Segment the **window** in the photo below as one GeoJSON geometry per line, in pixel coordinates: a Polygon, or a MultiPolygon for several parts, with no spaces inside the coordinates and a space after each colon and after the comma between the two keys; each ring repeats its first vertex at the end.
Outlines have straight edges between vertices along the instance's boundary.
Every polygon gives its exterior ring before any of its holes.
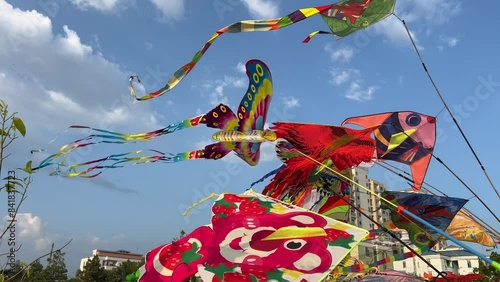
{"type": "Polygon", "coordinates": [[[471,268],[472,267],[471,262],[470,260],[467,260],[467,264],[468,268],[471,268]]]}
{"type": "Polygon", "coordinates": [[[406,268],[406,261],[403,261],[403,268],[406,268]]]}

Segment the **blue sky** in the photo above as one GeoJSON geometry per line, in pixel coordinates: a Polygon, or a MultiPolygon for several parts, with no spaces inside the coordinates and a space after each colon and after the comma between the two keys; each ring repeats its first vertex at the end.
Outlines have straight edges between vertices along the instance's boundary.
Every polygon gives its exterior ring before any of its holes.
{"type": "MultiPolygon", "coordinates": [[[[329,4],[316,1],[289,3],[268,0],[164,1],[105,0],[35,1],[0,1],[0,96],[27,123],[27,137],[19,140],[9,148],[12,155],[4,165],[5,171],[22,165],[29,160],[37,163],[66,143],[83,137],[85,133],[77,130],[65,131],[70,125],[78,124],[130,133],[149,131],[208,111],[221,101],[235,108],[247,87],[247,79],[240,66],[250,59],[257,58],[267,63],[273,74],[275,92],[267,122],[286,121],[339,125],[346,117],[391,111],[411,110],[438,117],[438,140],[434,152],[478,194],[499,215],[499,201],[456,128],[447,114],[422,68],[401,23],[393,16],[367,29],[340,40],[327,36],[317,36],[307,44],[300,43],[312,31],[326,28],[320,18],[315,17],[278,31],[221,35],[191,73],[172,91],[159,98],[136,103],[128,92],[128,78],[131,73],[149,78],[144,85],[149,92],[163,86],[171,74],[192,57],[217,29],[239,20],[278,17],[300,8],[329,4]],[[31,155],[29,150],[41,148],[47,152],[31,155]]],[[[255,180],[281,164],[273,154],[273,144],[266,144],[258,167],[251,167],[232,156],[219,161],[198,160],[173,164],[152,164],[109,170],[94,179],[68,179],[49,176],[50,168],[37,173],[19,217],[18,239],[24,245],[18,257],[27,261],[49,250],[52,242],[59,246],[73,238],[73,242],[65,249],[69,274],[73,275],[81,258],[91,254],[92,249],[124,249],[141,253],[170,240],[183,228],[186,232],[209,222],[211,201],[196,208],[186,217],[181,216],[187,207],[214,192],[242,192],[255,180]]],[[[500,129],[500,78],[497,31],[500,21],[495,13],[499,4],[490,2],[487,9],[471,1],[401,0],[396,5],[396,13],[407,22],[434,79],[495,184],[500,183],[495,132],[500,129]]],[[[209,143],[213,130],[198,127],[133,146],[114,145],[93,147],[81,153],[82,161],[139,148],[149,148],[176,153],[200,148],[209,143]]],[[[441,165],[433,159],[425,181],[453,196],[468,198],[473,196],[441,165]]],[[[370,170],[371,178],[384,182],[393,190],[407,189],[409,185],[380,168],[370,170]]],[[[500,226],[475,198],[465,205],[499,230],[500,226]]]]}

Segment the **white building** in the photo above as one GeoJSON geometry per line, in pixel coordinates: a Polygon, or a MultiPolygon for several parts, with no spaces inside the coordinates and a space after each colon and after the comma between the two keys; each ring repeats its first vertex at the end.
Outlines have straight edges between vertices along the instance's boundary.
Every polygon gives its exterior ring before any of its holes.
{"type": "MultiPolygon", "coordinates": [[[[451,272],[456,275],[464,275],[473,273],[473,269],[479,267],[479,260],[477,256],[461,248],[454,246],[450,246],[442,250],[432,250],[422,254],[424,258],[440,271],[451,272]]],[[[394,270],[403,271],[410,274],[423,276],[425,272],[435,276],[438,274],[418,257],[415,257],[404,260],[393,262],[394,270]]]]}
{"type": "Polygon", "coordinates": [[[95,249],[90,257],[81,259],[80,270],[83,271],[85,264],[95,256],[99,258],[101,264],[105,270],[110,270],[118,266],[122,263],[128,260],[132,262],[139,262],[145,257],[140,254],[134,254],[127,251],[110,251],[95,249]]]}

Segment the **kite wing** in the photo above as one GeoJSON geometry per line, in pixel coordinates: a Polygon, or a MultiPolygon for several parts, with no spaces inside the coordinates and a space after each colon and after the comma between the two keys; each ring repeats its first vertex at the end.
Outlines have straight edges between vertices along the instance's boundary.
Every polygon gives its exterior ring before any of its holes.
{"type": "Polygon", "coordinates": [[[316,34],[333,34],[339,38],[347,36],[355,32],[363,29],[384,19],[393,13],[396,1],[394,0],[350,0],[346,1],[342,1],[332,5],[331,8],[320,13],[323,20],[327,25],[331,31],[316,31],[311,33],[304,41],[305,44],[310,41],[316,34]]]}
{"type": "Polygon", "coordinates": [[[277,173],[270,184],[266,186],[263,193],[272,197],[278,198],[286,194],[296,194],[300,189],[307,188],[309,191],[308,181],[314,179],[316,174],[318,174],[323,167],[329,167],[338,171],[342,171],[363,162],[369,161],[372,157],[375,145],[374,141],[370,136],[374,128],[359,130],[342,127],[312,124],[290,123],[279,122],[274,124],[271,129],[276,133],[277,137],[285,139],[289,144],[284,143],[283,147],[278,149],[278,152],[283,152],[289,155],[279,157],[286,160],[286,165],[284,169],[277,173]]]}
{"type": "Polygon", "coordinates": [[[479,223],[474,220],[471,216],[462,209],[457,214],[452,221],[446,230],[446,232],[458,240],[478,243],[483,245],[492,247],[496,245],[493,239],[479,223]]]}
{"type": "Polygon", "coordinates": [[[331,272],[356,245],[368,235],[368,231],[323,216],[264,196],[251,190],[240,195],[221,194],[212,207],[212,217],[210,225],[200,227],[185,237],[176,242],[158,247],[147,254],[145,265],[139,269],[139,281],[183,281],[197,272],[204,281],[292,281],[297,282],[320,281],[331,272]]]}
{"type": "Polygon", "coordinates": [[[376,143],[376,152],[378,160],[391,160],[406,164],[410,166],[414,183],[413,189],[417,191],[421,188],[431,159],[436,139],[436,118],[415,112],[406,111],[404,112],[394,112],[348,118],[341,125],[352,124],[366,127],[380,126],[374,132],[376,143]]]}
{"type": "MultiPolygon", "coordinates": [[[[384,191],[381,195],[382,197],[398,206],[402,207],[436,227],[444,231],[446,230],[459,210],[463,207],[468,200],[457,198],[437,196],[433,195],[403,192],[384,191]]],[[[440,234],[429,228],[419,223],[413,221],[402,213],[391,210],[391,219],[396,227],[407,230],[411,242],[419,248],[423,248],[427,249],[433,246],[440,237],[440,234]]],[[[387,209],[387,204],[382,204],[381,207],[387,209]]]]}
{"type": "MultiPolygon", "coordinates": [[[[237,117],[238,115],[239,123],[237,130],[244,133],[254,130],[258,130],[263,131],[266,120],[267,114],[273,94],[273,83],[270,70],[264,62],[257,60],[251,60],[246,63],[247,73],[249,80],[249,86],[238,108],[237,117]]],[[[258,162],[260,157],[260,148],[261,142],[238,142],[236,151],[239,157],[254,167],[258,162]]]]}
{"type": "Polygon", "coordinates": [[[367,235],[367,231],[302,209],[264,196],[249,189],[244,195],[235,195],[229,194],[221,195],[212,208],[213,215],[212,222],[214,233],[214,244],[219,251],[214,253],[204,265],[199,267],[199,273],[204,281],[320,281],[367,235]],[[231,280],[237,278],[241,280],[231,280]]]}
{"type": "Polygon", "coordinates": [[[172,243],[160,246],[148,252],[145,258],[145,265],[140,268],[141,273],[138,281],[158,281],[183,282],[191,276],[197,273],[197,269],[198,265],[203,263],[207,260],[212,244],[212,237],[213,233],[211,228],[207,226],[201,226],[189,234],[172,243]]]}

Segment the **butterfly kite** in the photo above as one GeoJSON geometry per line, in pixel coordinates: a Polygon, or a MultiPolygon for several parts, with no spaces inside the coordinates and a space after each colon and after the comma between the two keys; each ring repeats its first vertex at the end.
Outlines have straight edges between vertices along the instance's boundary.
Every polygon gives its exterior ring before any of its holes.
{"type": "Polygon", "coordinates": [[[212,207],[211,224],[197,228],[191,233],[175,242],[160,246],[152,250],[146,256],[145,265],[137,271],[138,281],[184,281],[196,273],[205,281],[294,281],[299,282],[320,281],[329,274],[332,270],[368,233],[367,231],[279,201],[249,190],[242,195],[228,194],[221,194],[212,207]]]}
{"type": "Polygon", "coordinates": [[[273,85],[271,73],[266,64],[259,60],[251,60],[246,63],[247,74],[249,78],[249,86],[235,114],[227,105],[221,104],[205,114],[201,115],[175,123],[164,128],[149,132],[136,134],[126,134],[82,126],[73,126],[69,128],[82,128],[92,130],[96,133],[63,146],[59,152],[50,156],[40,163],[36,170],[51,165],[55,165],[59,168],[54,174],[72,177],[75,176],[94,177],[102,173],[102,169],[121,167],[125,163],[139,164],[155,162],[164,162],[169,163],[201,158],[217,160],[225,156],[230,152],[234,151],[242,159],[251,165],[255,165],[259,162],[261,141],[272,141],[276,139],[274,132],[264,131],[267,113],[273,94],[273,85]],[[125,153],[112,155],[95,160],[77,164],[66,165],[66,158],[70,153],[79,148],[100,143],[125,144],[141,141],[149,141],[157,137],[175,132],[182,129],[193,127],[204,123],[208,127],[224,130],[213,135],[219,142],[208,145],[202,149],[176,154],[164,153],[157,150],[141,150],[125,153]],[[149,156],[139,155],[145,151],[151,151],[156,154],[149,156]],[[86,168],[81,171],[77,171],[78,168],[86,168]],[[93,174],[94,170],[99,172],[93,174]]]}
{"type": "Polygon", "coordinates": [[[141,97],[137,97],[133,84],[135,79],[140,83],[139,77],[134,75],[129,78],[131,95],[137,100],[141,101],[156,98],[164,94],[174,88],[192,70],[212,44],[219,36],[225,33],[233,33],[276,30],[294,24],[303,20],[319,14],[325,23],[329,26],[330,32],[318,31],[312,33],[303,42],[308,42],[315,34],[333,34],[339,37],[343,37],[369,26],[387,17],[393,12],[396,0],[344,0],[334,4],[300,9],[280,18],[255,20],[245,20],[231,24],[215,32],[212,36],[205,44],[202,49],[195,54],[190,62],[186,64],[176,71],[163,88],[151,93],[145,95],[141,97]]]}

